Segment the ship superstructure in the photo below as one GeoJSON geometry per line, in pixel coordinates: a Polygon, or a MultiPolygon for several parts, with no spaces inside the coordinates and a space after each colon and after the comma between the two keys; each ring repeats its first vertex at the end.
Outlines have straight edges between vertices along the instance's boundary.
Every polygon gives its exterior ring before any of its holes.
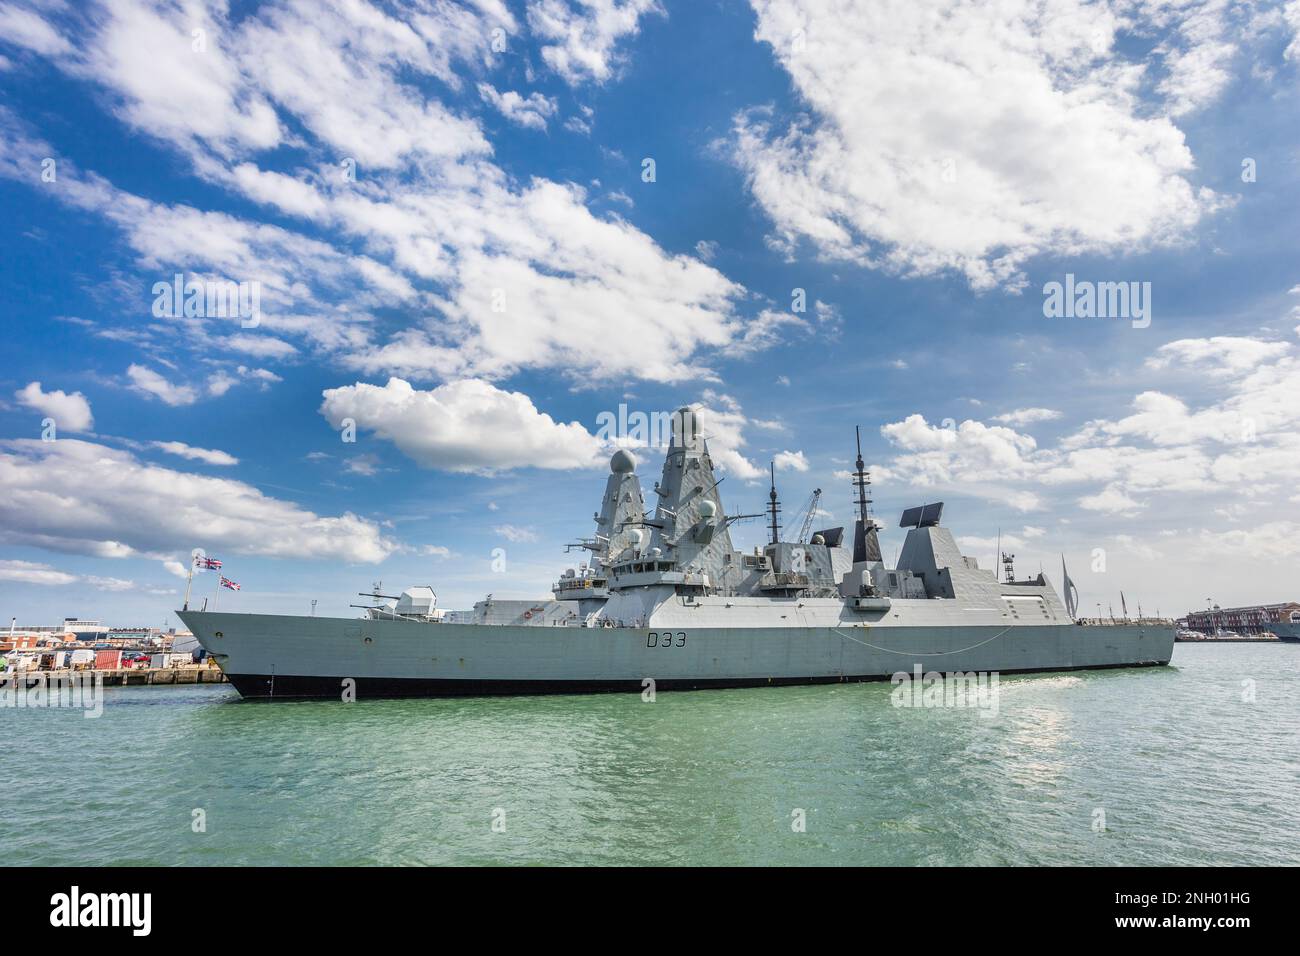
{"type": "Polygon", "coordinates": [[[625,449],[620,449],[613,454],[600,512],[593,515],[596,527],[593,537],[570,543],[565,550],[580,548],[592,552],[589,561],[576,568],[567,569],[552,589],[557,602],[578,602],[576,614],[584,619],[599,610],[609,596],[609,571],[612,557],[645,540],[644,497],[635,470],[637,462],[633,453],[625,449]]]}
{"type": "Polygon", "coordinates": [[[631,451],[615,451],[593,537],[571,544],[591,554],[587,561],[562,573],[549,600],[483,600],[469,613],[439,612],[431,588],[408,591],[359,620],[181,611],[182,618],[246,697],[336,696],[348,680],[359,695],[385,696],[596,691],[728,687],[886,679],[899,672],[1020,672],[1168,664],[1175,630],[1167,621],[1078,623],[1043,574],[1017,581],[1009,570],[1004,579],[963,553],[942,523],[942,502],[907,509],[899,524],[909,530],[894,568],[883,562],[860,448],[853,478],[857,513],[851,544],[840,528],[825,528],[797,541],[780,541],[779,506],[774,479],[768,498],[769,541],[747,552],[734,548],[730,526],[743,515],[726,514],[709,449],[693,409],[674,414],[672,437],[647,511],[631,451]]]}

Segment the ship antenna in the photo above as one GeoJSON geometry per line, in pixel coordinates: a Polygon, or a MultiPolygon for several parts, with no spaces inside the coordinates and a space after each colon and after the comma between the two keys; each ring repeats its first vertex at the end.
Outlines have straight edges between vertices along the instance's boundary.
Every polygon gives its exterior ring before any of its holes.
{"type": "Polygon", "coordinates": [[[770,462],[771,486],[769,496],[769,526],[771,534],[771,543],[775,546],[779,541],[779,528],[778,515],[781,509],[779,504],[774,475],[774,462],[770,462]]]}
{"type": "Polygon", "coordinates": [[[864,529],[870,527],[872,523],[870,512],[871,499],[868,491],[870,484],[870,476],[865,470],[865,464],[861,453],[860,432],[860,426],[855,426],[855,434],[857,447],[856,468],[853,478],[853,484],[857,491],[857,504],[859,512],[859,517],[863,524],[864,529]]]}
{"type": "Polygon", "coordinates": [[[874,520],[871,513],[870,476],[866,469],[861,450],[860,426],[855,426],[857,453],[855,468],[852,479],[856,494],[855,502],[858,513],[854,537],[853,560],[855,564],[861,561],[883,561],[877,532],[880,527],[874,520]]]}

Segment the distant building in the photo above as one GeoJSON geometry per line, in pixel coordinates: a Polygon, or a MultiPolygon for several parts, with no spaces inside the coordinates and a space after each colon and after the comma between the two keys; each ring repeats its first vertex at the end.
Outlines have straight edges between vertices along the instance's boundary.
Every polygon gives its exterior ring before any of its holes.
{"type": "Polygon", "coordinates": [[[169,636],[167,632],[155,627],[126,627],[122,628],[111,628],[108,632],[107,636],[109,640],[122,640],[137,643],[160,643],[165,637],[169,636]]]}
{"type": "Polygon", "coordinates": [[[34,649],[49,640],[48,636],[24,630],[5,631],[0,638],[0,652],[28,650],[34,649]]]}
{"type": "Polygon", "coordinates": [[[10,624],[5,629],[5,633],[12,631],[25,633],[62,636],[68,633],[66,629],[63,625],[21,625],[16,624],[17,618],[12,618],[10,624]]]}
{"type": "Polygon", "coordinates": [[[65,618],[62,627],[65,632],[71,634],[79,641],[93,641],[101,639],[107,635],[108,630],[101,621],[75,618],[65,618]]]}
{"type": "Polygon", "coordinates": [[[9,650],[31,648],[39,645],[72,644],[79,643],[89,645],[101,644],[125,648],[144,647],[165,649],[169,647],[175,634],[175,628],[166,629],[148,626],[109,628],[100,621],[71,617],[56,625],[18,625],[15,618],[7,628],[0,628],[0,650],[9,650]]]}
{"type": "Polygon", "coordinates": [[[52,625],[18,625],[12,620],[8,629],[0,634],[0,637],[8,638],[10,632],[39,635],[64,640],[94,641],[107,635],[108,629],[99,621],[70,617],[63,620],[62,624],[52,625]]]}
{"type": "Polygon", "coordinates": [[[1215,608],[1189,612],[1186,618],[1186,625],[1188,629],[1211,635],[1217,632],[1231,631],[1243,634],[1252,634],[1268,631],[1282,636],[1284,632],[1291,633],[1300,623],[1300,603],[1291,602],[1278,604],[1231,608],[1215,608]]]}
{"type": "Polygon", "coordinates": [[[6,629],[0,631],[0,652],[34,649],[41,646],[61,644],[71,640],[71,635],[67,633],[61,625],[48,626],[44,625],[30,626],[17,626],[15,618],[6,629]]]}

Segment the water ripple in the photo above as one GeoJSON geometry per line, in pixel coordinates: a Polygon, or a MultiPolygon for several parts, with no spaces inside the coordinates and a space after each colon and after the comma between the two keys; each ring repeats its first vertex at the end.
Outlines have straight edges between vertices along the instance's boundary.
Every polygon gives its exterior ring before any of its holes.
{"type": "Polygon", "coordinates": [[[1300,718],[1300,646],[1179,646],[1171,668],[1020,677],[1002,680],[997,717],[959,708],[894,708],[887,684],[666,694],[646,705],[635,695],[464,700],[242,703],[225,687],[111,689],[100,720],[65,711],[0,711],[7,738],[0,768],[0,840],[14,851],[13,862],[37,864],[701,864],[1297,864],[1300,860],[1300,773],[1295,744],[1300,718]],[[72,810],[51,826],[50,799],[72,810]],[[193,832],[195,810],[205,814],[206,832],[193,832]],[[1247,678],[1254,681],[1255,701],[1242,699],[1247,678]]]}

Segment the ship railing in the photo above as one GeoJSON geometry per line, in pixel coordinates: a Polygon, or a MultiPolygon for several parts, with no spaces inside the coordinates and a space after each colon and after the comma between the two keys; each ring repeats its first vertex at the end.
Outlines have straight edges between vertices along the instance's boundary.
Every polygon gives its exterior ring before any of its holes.
{"type": "Polygon", "coordinates": [[[426,614],[412,613],[399,613],[390,608],[353,605],[351,606],[361,608],[367,612],[367,618],[371,620],[398,621],[410,621],[424,623],[442,623],[447,614],[452,612],[445,611],[426,614]]]}
{"type": "Polygon", "coordinates": [[[761,577],[759,583],[760,589],[792,588],[805,588],[810,586],[811,580],[807,573],[797,572],[781,571],[779,572],[768,572],[761,577]]]}
{"type": "Polygon", "coordinates": [[[1126,618],[1122,617],[1076,618],[1076,623],[1087,626],[1126,626],[1139,625],[1162,626],[1174,626],[1173,619],[1157,617],[1144,616],[1126,618]]]}
{"type": "Polygon", "coordinates": [[[591,588],[604,588],[608,586],[608,579],[597,577],[590,577],[586,578],[560,579],[552,590],[579,590],[591,588]]]}

